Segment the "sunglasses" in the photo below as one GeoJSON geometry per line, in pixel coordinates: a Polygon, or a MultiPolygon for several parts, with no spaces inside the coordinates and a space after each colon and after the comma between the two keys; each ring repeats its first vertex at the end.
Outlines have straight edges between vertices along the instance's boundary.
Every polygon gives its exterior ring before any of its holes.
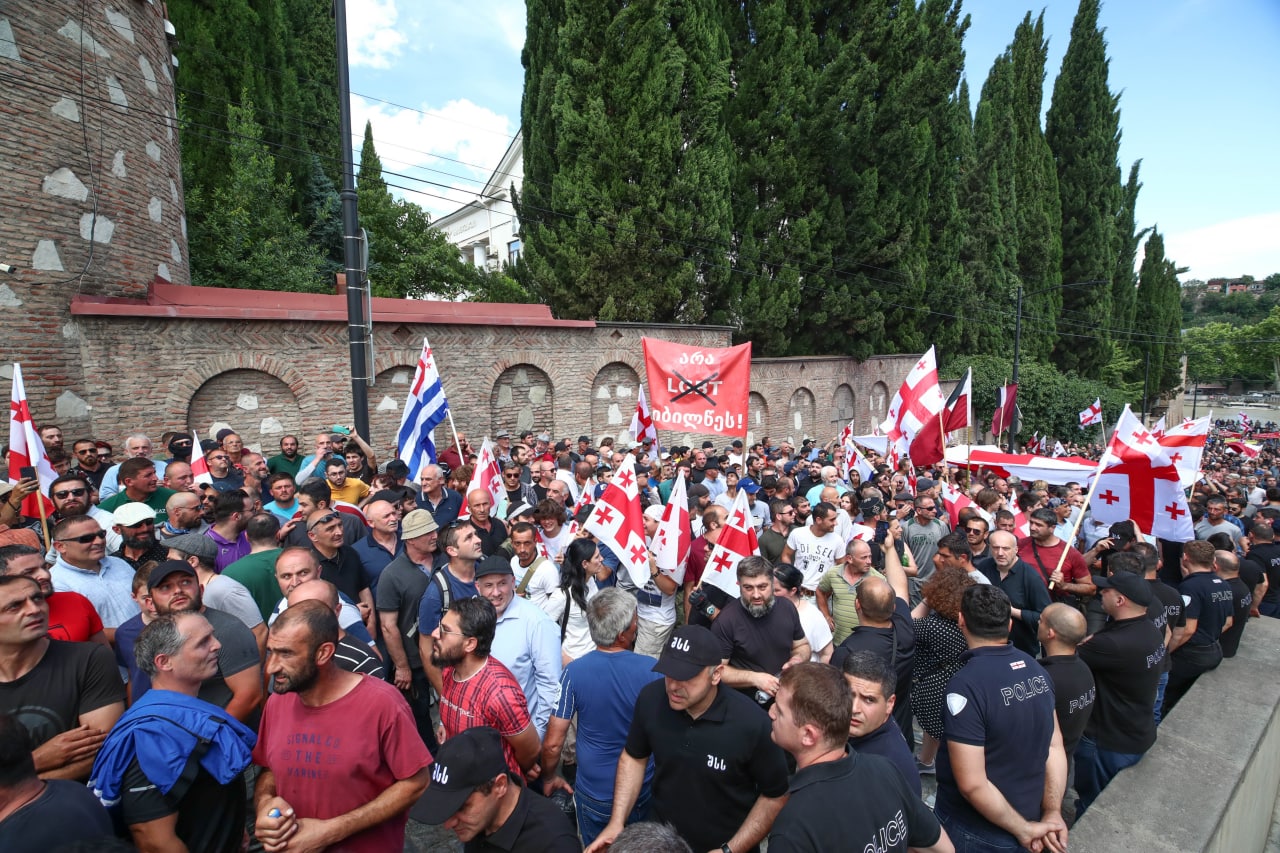
{"type": "Polygon", "coordinates": [[[327,524],[340,518],[339,512],[331,512],[317,519],[308,525],[308,531],[314,530],[316,527],[327,524]]]}
{"type": "Polygon", "coordinates": [[[135,529],[141,527],[155,527],[155,520],[147,519],[130,525],[121,525],[127,529],[135,529]]]}
{"type": "Polygon", "coordinates": [[[105,531],[99,531],[74,537],[68,537],[56,540],[60,542],[74,542],[82,544],[90,544],[99,539],[106,540],[106,535],[105,531]]]}
{"type": "Polygon", "coordinates": [[[55,499],[63,499],[69,496],[81,497],[87,494],[87,489],[83,488],[74,488],[54,492],[52,495],[55,499]]]}

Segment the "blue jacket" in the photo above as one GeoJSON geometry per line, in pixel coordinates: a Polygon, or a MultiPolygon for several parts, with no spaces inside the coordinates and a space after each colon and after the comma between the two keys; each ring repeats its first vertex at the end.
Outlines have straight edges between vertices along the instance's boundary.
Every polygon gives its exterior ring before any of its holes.
{"type": "Polygon", "coordinates": [[[227,784],[250,765],[257,734],[217,706],[194,697],[166,690],[152,689],[142,696],[119,720],[109,733],[93,765],[89,785],[104,806],[110,808],[119,805],[124,775],[135,757],[142,771],[166,795],[182,776],[191,756],[199,747],[207,746],[199,764],[221,784],[227,784]]]}

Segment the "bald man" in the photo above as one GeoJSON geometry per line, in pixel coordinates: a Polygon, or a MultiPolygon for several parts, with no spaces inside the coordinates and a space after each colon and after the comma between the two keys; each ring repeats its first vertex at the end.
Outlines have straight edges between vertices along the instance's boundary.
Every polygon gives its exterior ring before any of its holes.
{"type": "MultiPolygon", "coordinates": [[[[1056,712],[1070,769],[1074,771],[1074,752],[1088,722],[1096,696],[1094,679],[1089,667],[1077,656],[1077,647],[1086,635],[1086,619],[1080,611],[1063,603],[1052,603],[1040,613],[1037,636],[1045,654],[1039,661],[1052,678],[1055,690],[1056,712]]],[[[1072,787],[1070,778],[1067,787],[1072,787]]]]}
{"type": "Polygon", "coordinates": [[[363,508],[370,527],[368,534],[359,540],[351,543],[352,547],[359,559],[372,595],[376,598],[378,581],[383,571],[403,550],[400,534],[401,510],[399,505],[383,500],[373,500],[363,508]]]}
{"type": "MultiPolygon", "coordinates": [[[[505,557],[509,554],[501,549],[508,536],[508,532],[503,522],[493,516],[492,496],[485,488],[471,490],[467,496],[467,506],[470,516],[471,525],[475,528],[484,556],[498,554],[505,557]]],[[[563,486],[563,482],[557,481],[563,486]]]]}
{"type": "MultiPolygon", "coordinates": [[[[380,679],[385,679],[385,670],[380,660],[373,654],[367,644],[354,639],[340,626],[338,632],[339,640],[333,657],[339,667],[347,671],[380,679]]],[[[292,588],[286,596],[289,608],[303,601],[319,601],[338,617],[342,609],[337,588],[330,582],[318,578],[305,580],[292,588]]]]}

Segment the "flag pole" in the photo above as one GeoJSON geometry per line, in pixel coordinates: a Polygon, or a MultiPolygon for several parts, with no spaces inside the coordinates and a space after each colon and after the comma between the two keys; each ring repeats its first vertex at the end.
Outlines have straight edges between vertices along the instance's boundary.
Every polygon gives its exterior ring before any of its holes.
{"type": "MultiPolygon", "coordinates": [[[[53,546],[50,534],[44,496],[40,486],[39,467],[41,459],[31,458],[35,468],[37,486],[36,499],[46,551],[51,550],[53,546]]],[[[26,435],[26,441],[28,456],[31,457],[36,446],[34,427],[32,422],[28,420],[23,423],[23,429],[26,435]]]]}
{"type": "MultiPolygon", "coordinates": [[[[1078,535],[1085,513],[1089,508],[1102,474],[1110,460],[1110,446],[1109,441],[1105,446],[1097,468],[1093,476],[1092,482],[1086,496],[1082,509],[1073,525],[1071,533],[1071,541],[1066,542],[1055,568],[1054,574],[1060,572],[1064,564],[1067,552],[1078,535]]],[[[1055,585],[1052,581],[1047,585],[1051,591],[1055,585]]],[[[1105,433],[1105,420],[1102,425],[1105,433]]]]}

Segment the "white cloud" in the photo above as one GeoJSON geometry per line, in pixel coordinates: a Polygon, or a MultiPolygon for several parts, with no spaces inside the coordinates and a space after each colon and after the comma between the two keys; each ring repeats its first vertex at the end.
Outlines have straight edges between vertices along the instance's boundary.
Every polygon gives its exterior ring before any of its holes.
{"type": "Polygon", "coordinates": [[[390,68],[392,58],[399,56],[401,48],[406,44],[407,38],[397,26],[398,15],[395,0],[352,0],[347,5],[348,41],[349,61],[352,67],[365,66],[383,69],[390,68]]]}
{"type": "Polygon", "coordinates": [[[1280,247],[1275,238],[1280,232],[1280,212],[1271,212],[1239,218],[1184,232],[1165,235],[1166,255],[1178,265],[1191,268],[1184,278],[1233,277],[1246,274],[1261,278],[1280,271],[1280,247]]]}
{"type": "Polygon", "coordinates": [[[489,10],[489,18],[497,28],[503,40],[510,48],[518,54],[523,50],[526,38],[527,11],[524,0],[507,0],[507,2],[500,2],[492,4],[489,10]]]}
{"type": "Polygon", "coordinates": [[[435,217],[452,211],[475,198],[509,146],[516,128],[510,119],[465,99],[452,100],[437,108],[422,104],[419,111],[398,108],[352,96],[353,131],[361,136],[366,121],[371,122],[376,147],[385,171],[408,176],[387,175],[388,182],[414,191],[392,188],[393,193],[421,204],[435,217]]]}

